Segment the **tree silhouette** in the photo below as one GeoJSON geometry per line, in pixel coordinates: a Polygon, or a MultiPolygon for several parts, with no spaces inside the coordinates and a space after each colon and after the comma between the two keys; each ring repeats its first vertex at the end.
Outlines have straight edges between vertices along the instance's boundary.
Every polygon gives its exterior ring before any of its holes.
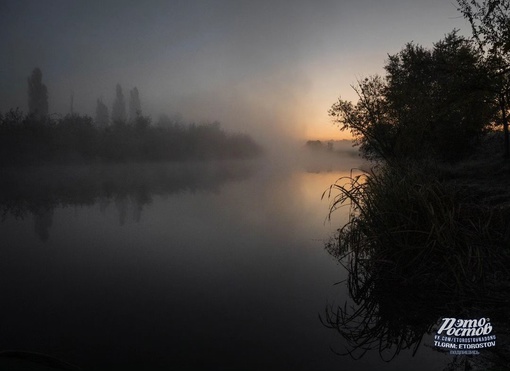
{"type": "Polygon", "coordinates": [[[96,111],[95,122],[97,126],[103,128],[108,126],[109,122],[109,114],[107,106],[103,103],[101,99],[98,99],[97,102],[96,111]]]}
{"type": "Polygon", "coordinates": [[[430,49],[411,43],[407,44],[399,53],[389,56],[385,67],[386,73],[385,77],[376,76],[361,80],[354,88],[359,98],[357,105],[341,100],[334,104],[329,113],[342,128],[351,131],[365,156],[369,158],[381,158],[387,161],[392,159],[434,157],[450,160],[457,160],[470,153],[479,137],[495,118],[496,109],[494,92],[489,89],[488,67],[482,63],[482,57],[471,41],[460,36],[454,30],[430,49]]]}
{"type": "Polygon", "coordinates": [[[494,117],[496,105],[489,103],[494,101],[494,94],[487,90],[490,81],[487,76],[489,72],[482,62],[482,57],[472,41],[461,36],[455,30],[436,43],[431,50],[410,43],[399,53],[389,56],[389,61],[385,67],[387,72],[388,88],[386,94],[391,110],[397,112],[399,131],[414,140],[395,143],[406,147],[396,149],[402,152],[409,152],[421,147],[427,152],[432,151],[436,154],[454,159],[470,152],[477,139],[494,117]]]}
{"type": "Polygon", "coordinates": [[[459,10],[470,23],[472,27],[473,37],[477,42],[481,50],[485,55],[485,63],[490,67],[491,87],[497,94],[505,140],[505,157],[510,159],[510,136],[508,120],[508,112],[510,108],[510,0],[484,0],[480,1],[472,0],[457,0],[459,6],[459,10]]]}
{"type": "Polygon", "coordinates": [[[42,82],[42,73],[39,68],[35,68],[32,72],[28,79],[28,102],[29,114],[34,115],[37,119],[43,118],[48,115],[48,93],[47,88],[42,82]]]}
{"type": "Polygon", "coordinates": [[[119,122],[125,122],[126,120],[126,106],[124,97],[121,86],[122,85],[118,84],[116,86],[116,96],[112,109],[112,120],[114,123],[119,122]]]}
{"type": "Polygon", "coordinates": [[[141,105],[140,101],[139,94],[137,87],[135,87],[130,91],[129,110],[129,122],[132,123],[136,121],[137,117],[141,115],[141,105]]]}
{"type": "Polygon", "coordinates": [[[239,134],[229,134],[222,130],[219,123],[192,125],[179,124],[151,125],[151,117],[138,115],[135,121],[128,125],[122,121],[118,121],[105,129],[102,125],[107,123],[107,109],[99,98],[95,123],[93,118],[86,115],[71,114],[58,118],[46,118],[43,125],[33,116],[24,116],[20,110],[12,110],[4,114],[0,114],[0,165],[42,164],[46,162],[67,163],[78,163],[103,161],[108,162],[178,160],[212,160],[232,158],[250,158],[259,154],[261,149],[250,136],[239,134]]]}

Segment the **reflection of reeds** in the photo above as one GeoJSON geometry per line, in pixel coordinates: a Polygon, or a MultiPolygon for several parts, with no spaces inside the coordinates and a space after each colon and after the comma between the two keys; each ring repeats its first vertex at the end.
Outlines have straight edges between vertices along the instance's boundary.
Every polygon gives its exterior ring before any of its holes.
{"type": "Polygon", "coordinates": [[[5,360],[11,360],[11,362],[6,362],[15,369],[27,369],[25,370],[34,369],[46,369],[74,371],[82,370],[79,367],[58,358],[45,354],[36,352],[4,350],[0,352],[0,359],[5,360]]]}
{"type": "Polygon", "coordinates": [[[416,165],[407,165],[403,167],[382,167],[338,180],[323,195],[331,198],[330,213],[343,206],[350,206],[349,221],[326,246],[327,250],[345,266],[348,272],[348,289],[354,305],[350,307],[328,307],[323,322],[326,326],[337,330],[347,341],[346,354],[360,358],[368,349],[377,349],[385,359],[391,359],[406,348],[416,352],[425,333],[429,333],[438,319],[445,314],[450,315],[487,309],[487,305],[508,304],[504,289],[495,296],[494,281],[496,276],[507,271],[504,265],[501,236],[493,221],[494,217],[490,209],[464,202],[447,186],[416,165]]]}

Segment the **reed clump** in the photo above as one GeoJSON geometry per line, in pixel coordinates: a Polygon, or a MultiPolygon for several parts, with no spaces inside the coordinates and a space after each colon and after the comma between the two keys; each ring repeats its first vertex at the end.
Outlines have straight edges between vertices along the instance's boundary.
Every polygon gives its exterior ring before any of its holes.
{"type": "Polygon", "coordinates": [[[508,224],[505,215],[484,203],[476,202],[452,182],[434,175],[439,173],[434,165],[414,162],[407,164],[388,164],[342,178],[326,190],[322,196],[331,198],[330,214],[342,207],[349,207],[349,220],[326,245],[327,250],[347,269],[347,285],[352,303],[348,306],[328,306],[321,320],[325,326],[339,332],[347,342],[344,353],[358,359],[368,350],[377,349],[383,359],[391,360],[403,350],[417,351],[425,334],[430,333],[437,320],[446,314],[469,318],[474,314],[488,315],[494,307],[509,308],[508,289],[502,286],[508,283],[508,237],[501,226],[508,224]]]}
{"type": "Polygon", "coordinates": [[[340,207],[350,207],[349,220],[327,246],[328,250],[347,264],[351,272],[365,271],[365,275],[377,277],[389,277],[401,284],[448,291],[455,295],[462,295],[486,283],[488,276],[498,268],[501,241],[491,209],[465,201],[451,188],[434,176],[434,170],[427,165],[414,163],[396,166],[385,165],[339,180],[324,193],[331,199],[330,214],[340,207]]]}

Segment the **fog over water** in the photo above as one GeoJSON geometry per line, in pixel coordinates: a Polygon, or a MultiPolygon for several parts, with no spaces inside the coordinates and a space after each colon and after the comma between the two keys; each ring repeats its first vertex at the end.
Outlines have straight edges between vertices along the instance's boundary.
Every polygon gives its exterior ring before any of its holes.
{"type": "MultiPolygon", "coordinates": [[[[348,299],[346,289],[334,284],[345,279],[345,272],[324,249],[324,244],[338,226],[345,223],[347,210],[338,212],[327,222],[328,200],[321,200],[322,193],[335,181],[360,165],[358,158],[331,156],[316,159],[304,155],[297,164],[260,160],[189,164],[166,163],[37,168],[25,179],[10,173],[19,186],[14,189],[4,180],[1,204],[4,216],[0,228],[3,244],[0,254],[2,282],[2,317],[10,319],[3,324],[0,348],[40,352],[88,369],[175,367],[181,369],[318,369],[331,370],[348,365],[351,370],[378,369],[405,370],[410,359],[408,354],[390,365],[382,361],[376,352],[358,362],[334,354],[329,347],[343,349],[341,337],[321,324],[319,318],[327,304],[342,303],[348,299]]],[[[432,357],[426,350],[411,361],[425,370],[443,360],[438,353],[432,357]]]]}

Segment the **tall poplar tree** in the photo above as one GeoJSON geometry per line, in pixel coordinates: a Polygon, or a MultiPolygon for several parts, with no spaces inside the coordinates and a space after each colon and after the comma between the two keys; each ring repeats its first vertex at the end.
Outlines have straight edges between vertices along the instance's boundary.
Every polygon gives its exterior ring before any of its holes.
{"type": "Polygon", "coordinates": [[[47,88],[42,82],[42,73],[39,68],[35,68],[32,73],[28,78],[28,104],[29,114],[33,115],[38,119],[46,117],[48,114],[48,93],[47,88]]]}
{"type": "Polygon", "coordinates": [[[97,126],[103,128],[109,125],[109,114],[107,106],[103,103],[101,99],[97,100],[96,112],[95,121],[97,126]]]}
{"type": "Polygon", "coordinates": [[[120,122],[126,122],[126,106],[124,97],[121,86],[122,85],[118,84],[116,86],[116,97],[114,103],[113,102],[112,113],[111,117],[113,123],[120,122]]]}
{"type": "Polygon", "coordinates": [[[139,94],[137,87],[135,87],[130,91],[129,110],[129,120],[131,123],[135,122],[136,118],[140,115],[141,115],[141,105],[140,101],[139,94]]]}

